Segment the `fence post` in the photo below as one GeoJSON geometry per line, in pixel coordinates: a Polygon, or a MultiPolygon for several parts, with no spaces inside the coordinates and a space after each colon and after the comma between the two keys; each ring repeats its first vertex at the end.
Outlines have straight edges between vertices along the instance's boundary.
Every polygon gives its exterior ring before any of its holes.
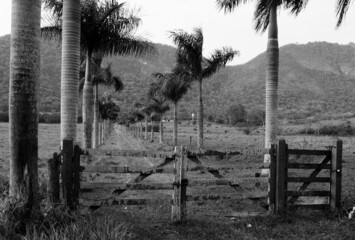
{"type": "Polygon", "coordinates": [[[64,201],[68,206],[69,208],[73,207],[72,203],[73,203],[72,199],[73,179],[73,170],[72,166],[73,150],[73,140],[71,139],[63,139],[63,147],[62,152],[63,156],[62,175],[61,173],[62,179],[62,197],[64,201]]]}
{"type": "Polygon", "coordinates": [[[270,157],[269,174],[268,193],[268,200],[269,210],[268,208],[269,215],[275,214],[275,203],[276,183],[276,163],[275,152],[276,154],[275,144],[272,144],[270,149],[269,151],[270,157]]]}
{"type": "MultiPolygon", "coordinates": [[[[174,184],[173,182],[174,188],[173,197],[172,214],[171,218],[172,222],[177,223],[175,222],[180,222],[186,219],[186,194],[187,178],[186,180],[187,174],[186,175],[187,169],[187,162],[185,161],[188,159],[183,157],[182,145],[181,147],[181,154],[175,154],[175,158],[174,169],[174,184]]],[[[175,148],[175,153],[176,153],[177,148],[175,148]]]]}
{"type": "Polygon", "coordinates": [[[276,196],[275,203],[276,213],[281,213],[285,211],[285,193],[286,171],[286,154],[287,156],[286,147],[286,143],[284,139],[280,139],[278,142],[277,146],[276,167],[276,196]]]}
{"type": "Polygon", "coordinates": [[[73,166],[73,204],[75,208],[78,205],[79,201],[80,182],[80,157],[82,153],[82,151],[78,145],[75,145],[74,147],[73,166]]]}
{"type": "Polygon", "coordinates": [[[331,193],[330,202],[330,206],[331,210],[335,210],[340,208],[341,206],[341,192],[342,170],[342,141],[338,139],[336,142],[336,147],[332,149],[331,170],[331,182],[330,189],[331,193]]]}
{"type": "Polygon", "coordinates": [[[58,154],[54,153],[52,158],[48,160],[48,177],[49,181],[48,186],[48,194],[49,200],[52,205],[58,204],[60,201],[60,158],[58,154]]]}

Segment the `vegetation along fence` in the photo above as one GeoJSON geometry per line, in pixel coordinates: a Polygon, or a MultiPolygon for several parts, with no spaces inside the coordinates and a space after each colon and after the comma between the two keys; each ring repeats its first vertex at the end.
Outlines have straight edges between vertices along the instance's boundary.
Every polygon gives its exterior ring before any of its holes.
{"type": "Polygon", "coordinates": [[[312,150],[290,149],[284,140],[279,140],[277,144],[272,146],[271,151],[269,203],[270,207],[269,209],[271,213],[280,213],[285,211],[290,208],[300,208],[323,209],[334,210],[340,208],[341,198],[342,155],[342,140],[337,140],[335,146],[330,147],[326,150],[312,150]],[[320,158],[321,162],[313,162],[320,158]]]}

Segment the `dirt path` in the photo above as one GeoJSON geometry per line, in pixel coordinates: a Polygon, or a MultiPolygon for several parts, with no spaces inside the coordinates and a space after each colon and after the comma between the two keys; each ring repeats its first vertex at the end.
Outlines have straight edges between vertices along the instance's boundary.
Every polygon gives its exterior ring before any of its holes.
{"type": "Polygon", "coordinates": [[[105,144],[100,146],[99,149],[106,149],[125,150],[147,150],[142,141],[142,140],[135,138],[131,135],[125,131],[126,130],[122,127],[117,126],[113,127],[115,128],[110,137],[106,140],[105,144]]]}

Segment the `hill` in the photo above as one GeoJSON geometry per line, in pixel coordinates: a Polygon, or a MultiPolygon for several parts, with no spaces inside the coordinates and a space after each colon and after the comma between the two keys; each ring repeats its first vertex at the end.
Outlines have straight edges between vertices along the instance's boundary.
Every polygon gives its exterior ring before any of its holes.
{"type": "MultiPolygon", "coordinates": [[[[317,115],[327,116],[343,114],[349,112],[354,113],[355,97],[355,44],[342,45],[323,42],[316,42],[301,45],[295,44],[287,45],[280,48],[279,102],[280,112],[280,118],[304,118],[317,115]]],[[[265,52],[245,64],[236,66],[229,66],[222,70],[211,78],[206,80],[203,85],[205,113],[207,115],[221,115],[230,105],[239,103],[244,105],[248,109],[264,106],[265,90],[265,52]]],[[[120,93],[115,93],[115,97],[121,104],[122,110],[128,110],[145,94],[152,80],[151,73],[169,71],[174,64],[175,58],[175,48],[166,45],[156,44],[158,55],[139,59],[131,57],[112,57],[105,59],[104,64],[111,63],[114,73],[124,78],[125,89],[120,93]]],[[[40,111],[49,112],[59,112],[60,98],[60,69],[61,49],[56,42],[42,41],[41,56],[40,111]]],[[[0,83],[2,87],[0,91],[0,111],[7,111],[10,35],[0,37],[0,83]]],[[[180,113],[186,117],[190,117],[192,112],[197,110],[196,85],[181,103],[180,113]]],[[[101,88],[101,93],[112,91],[106,88],[101,88]]]]}

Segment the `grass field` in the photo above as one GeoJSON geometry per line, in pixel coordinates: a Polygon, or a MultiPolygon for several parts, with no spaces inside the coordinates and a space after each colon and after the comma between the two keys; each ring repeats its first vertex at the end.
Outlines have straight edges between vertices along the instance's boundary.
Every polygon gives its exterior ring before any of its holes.
{"type": "MultiPolygon", "coordinates": [[[[40,124],[39,127],[39,150],[38,148],[39,154],[39,163],[40,173],[44,173],[47,165],[47,160],[52,156],[54,152],[58,152],[60,147],[59,141],[60,135],[60,124],[40,124]]],[[[9,137],[8,123],[0,123],[0,175],[7,176],[9,168],[8,169],[9,163],[9,144],[8,135],[9,137]]],[[[78,125],[79,130],[78,131],[78,142],[81,138],[80,131],[82,125],[78,125]]]]}

